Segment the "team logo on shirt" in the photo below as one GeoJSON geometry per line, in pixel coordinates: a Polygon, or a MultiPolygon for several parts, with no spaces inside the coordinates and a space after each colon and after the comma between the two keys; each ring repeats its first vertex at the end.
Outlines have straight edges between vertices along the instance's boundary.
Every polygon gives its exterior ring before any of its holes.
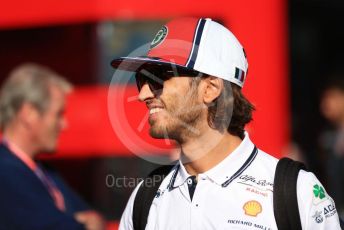
{"type": "Polygon", "coordinates": [[[272,192],[273,190],[273,183],[265,179],[256,178],[256,177],[250,175],[244,174],[246,175],[242,175],[237,179],[237,183],[240,184],[256,189],[254,190],[259,190],[263,192],[267,195],[267,192],[272,192]]]}
{"type": "Polygon", "coordinates": [[[314,215],[311,217],[314,218],[315,222],[318,223],[318,224],[323,222],[322,211],[316,211],[314,215]]]}
{"type": "Polygon", "coordinates": [[[331,198],[331,203],[325,206],[324,209],[324,214],[326,218],[328,218],[336,214],[337,212],[335,205],[333,200],[331,198]]]}
{"type": "Polygon", "coordinates": [[[245,214],[251,216],[255,217],[260,213],[262,212],[262,208],[261,204],[258,201],[253,200],[246,202],[243,206],[243,208],[245,212],[245,214]]]}
{"type": "Polygon", "coordinates": [[[336,214],[337,212],[334,202],[328,195],[327,198],[325,200],[329,201],[322,204],[320,208],[321,210],[317,209],[312,217],[316,223],[320,224],[321,223],[326,219],[330,218],[336,214]]]}
{"type": "Polygon", "coordinates": [[[313,193],[315,197],[321,199],[325,198],[326,194],[325,196],[325,192],[322,186],[320,186],[317,184],[316,183],[313,187],[313,193]]]}
{"type": "MultiPolygon", "coordinates": [[[[247,220],[235,219],[230,219],[226,222],[230,225],[235,225],[230,229],[248,229],[249,226],[249,229],[253,229],[268,230],[272,230],[272,228],[261,223],[255,223],[247,220]]],[[[217,229],[228,229],[228,228],[224,226],[219,226],[221,227],[217,229]]]]}
{"type": "Polygon", "coordinates": [[[313,204],[316,205],[317,205],[327,200],[328,200],[328,196],[327,196],[325,191],[323,187],[318,184],[314,184],[313,189],[312,187],[313,195],[314,195],[313,198],[313,204]]]}

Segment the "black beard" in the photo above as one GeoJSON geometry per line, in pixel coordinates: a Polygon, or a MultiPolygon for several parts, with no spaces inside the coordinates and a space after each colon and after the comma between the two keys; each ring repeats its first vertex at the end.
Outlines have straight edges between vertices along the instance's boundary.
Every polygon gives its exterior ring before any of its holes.
{"type": "Polygon", "coordinates": [[[200,108],[199,110],[191,111],[185,113],[179,114],[170,114],[170,116],[176,117],[177,121],[172,124],[168,124],[166,127],[153,127],[158,124],[155,122],[149,121],[151,126],[149,131],[151,136],[158,139],[171,139],[176,141],[179,143],[183,143],[187,138],[197,136],[200,134],[200,130],[197,128],[199,123],[202,119],[202,111],[200,108]]]}

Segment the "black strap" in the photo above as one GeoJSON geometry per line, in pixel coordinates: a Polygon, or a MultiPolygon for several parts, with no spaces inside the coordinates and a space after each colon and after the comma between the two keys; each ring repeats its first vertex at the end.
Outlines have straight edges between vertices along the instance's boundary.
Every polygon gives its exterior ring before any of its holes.
{"type": "Polygon", "coordinates": [[[340,217],[339,216],[340,225],[341,229],[344,229],[344,220],[340,217]]]}
{"type": "Polygon", "coordinates": [[[297,180],[300,169],[306,169],[303,163],[292,160],[288,158],[281,158],[278,163],[275,174],[273,190],[274,191],[273,202],[275,219],[279,230],[300,230],[302,229],[297,199],[297,180]]]}
{"type": "Polygon", "coordinates": [[[146,226],[149,212],[151,206],[154,198],[155,197],[160,186],[165,176],[167,176],[171,170],[175,165],[166,165],[158,168],[151,172],[141,185],[137,193],[134,201],[133,212],[133,224],[134,230],[144,230],[146,226]]]}

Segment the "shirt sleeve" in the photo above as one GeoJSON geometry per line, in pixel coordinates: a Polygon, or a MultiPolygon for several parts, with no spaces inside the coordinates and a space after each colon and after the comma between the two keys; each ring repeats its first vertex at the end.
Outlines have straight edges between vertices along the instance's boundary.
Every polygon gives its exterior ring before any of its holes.
{"type": "Polygon", "coordinates": [[[340,230],[339,220],[335,204],[333,200],[327,193],[323,186],[313,173],[301,170],[298,177],[297,184],[297,193],[298,205],[301,219],[302,229],[306,229],[317,230],[323,229],[340,230]]]}
{"type": "Polygon", "coordinates": [[[125,209],[123,213],[120,221],[119,230],[134,230],[132,217],[133,213],[133,208],[136,195],[138,191],[138,190],[143,182],[144,181],[141,181],[134,190],[131,195],[128,201],[125,209]]]}

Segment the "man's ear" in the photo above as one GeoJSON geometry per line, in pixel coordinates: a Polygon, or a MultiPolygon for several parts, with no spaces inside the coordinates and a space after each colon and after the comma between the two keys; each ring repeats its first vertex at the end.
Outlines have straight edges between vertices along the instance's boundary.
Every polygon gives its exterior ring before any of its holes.
{"type": "Polygon", "coordinates": [[[27,127],[32,126],[30,125],[36,122],[39,121],[39,111],[30,103],[26,102],[25,101],[18,112],[18,117],[20,122],[27,127]]]}
{"type": "Polygon", "coordinates": [[[204,89],[203,99],[204,103],[209,104],[213,102],[221,93],[224,87],[223,80],[219,78],[211,76],[210,76],[203,80],[206,85],[204,89]]]}

